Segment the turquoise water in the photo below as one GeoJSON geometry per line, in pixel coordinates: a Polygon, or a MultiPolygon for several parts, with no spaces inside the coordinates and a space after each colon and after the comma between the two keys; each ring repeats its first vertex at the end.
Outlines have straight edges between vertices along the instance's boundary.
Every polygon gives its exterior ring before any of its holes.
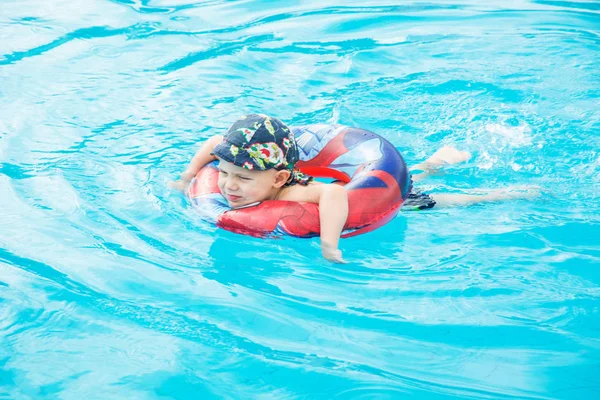
{"type": "Polygon", "coordinates": [[[600,396],[600,135],[600,7],[597,2],[531,1],[445,1],[413,2],[356,1],[88,0],[54,2],[2,0],[0,11],[0,399],[153,399],[264,398],[289,399],[342,398],[525,398],[590,399],[600,396]],[[332,265],[319,258],[318,240],[261,240],[221,231],[201,221],[186,199],[166,186],[183,170],[200,142],[225,128],[240,115],[251,112],[271,113],[294,125],[322,122],[357,126],[377,132],[395,144],[410,164],[421,161],[445,143],[473,152],[474,158],[420,185],[424,190],[463,191],[470,189],[538,185],[545,191],[539,199],[404,214],[375,232],[341,242],[348,265],[332,265]]]}

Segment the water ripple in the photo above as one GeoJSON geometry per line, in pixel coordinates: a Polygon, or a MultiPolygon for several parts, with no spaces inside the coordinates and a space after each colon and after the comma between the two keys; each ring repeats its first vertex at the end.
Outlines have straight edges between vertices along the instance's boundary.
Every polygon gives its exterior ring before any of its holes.
{"type": "Polygon", "coordinates": [[[105,397],[255,398],[594,398],[598,392],[600,266],[598,188],[600,184],[598,85],[599,39],[595,3],[552,1],[410,3],[401,5],[322,2],[112,0],[65,9],[61,2],[49,7],[7,2],[1,19],[3,48],[0,58],[0,304],[0,392],[10,398],[89,397],[101,390],[105,397]],[[295,125],[318,122],[352,124],[376,131],[397,145],[411,164],[422,160],[445,143],[472,151],[471,162],[450,167],[421,185],[423,189],[465,192],[479,188],[537,184],[545,190],[542,199],[401,215],[391,223],[367,235],[341,242],[348,265],[332,265],[321,259],[318,241],[287,238],[264,240],[231,234],[201,221],[184,197],[166,187],[185,166],[201,142],[247,111],[272,113],[295,125]]]}

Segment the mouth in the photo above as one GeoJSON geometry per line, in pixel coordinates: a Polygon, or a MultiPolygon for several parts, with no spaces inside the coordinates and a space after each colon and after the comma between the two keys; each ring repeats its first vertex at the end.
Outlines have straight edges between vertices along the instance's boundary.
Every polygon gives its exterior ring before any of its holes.
{"type": "Polygon", "coordinates": [[[233,202],[239,201],[239,200],[243,197],[234,195],[228,194],[225,196],[228,201],[233,202]]]}

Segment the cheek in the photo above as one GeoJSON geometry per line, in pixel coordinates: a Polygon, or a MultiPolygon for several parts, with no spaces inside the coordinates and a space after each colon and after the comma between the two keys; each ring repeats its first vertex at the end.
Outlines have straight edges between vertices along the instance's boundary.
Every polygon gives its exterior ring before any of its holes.
{"type": "Polygon", "coordinates": [[[255,191],[255,187],[252,183],[251,181],[239,181],[238,184],[239,190],[246,194],[252,195],[255,191]]]}
{"type": "Polygon", "coordinates": [[[227,177],[223,177],[219,176],[219,177],[217,180],[217,185],[219,190],[223,193],[224,190],[228,180],[227,177]]]}
{"type": "Polygon", "coordinates": [[[259,182],[255,180],[250,181],[240,181],[238,186],[241,193],[246,197],[252,198],[264,196],[265,192],[259,182]]]}
{"type": "Polygon", "coordinates": [[[251,189],[248,190],[252,190],[255,194],[262,196],[268,194],[271,188],[271,186],[268,182],[263,180],[264,181],[257,180],[251,189]]]}

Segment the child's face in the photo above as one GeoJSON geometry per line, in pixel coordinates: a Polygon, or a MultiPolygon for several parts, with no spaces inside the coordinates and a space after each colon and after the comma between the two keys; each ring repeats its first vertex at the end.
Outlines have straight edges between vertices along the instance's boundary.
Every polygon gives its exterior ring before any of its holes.
{"type": "Polygon", "coordinates": [[[235,165],[220,159],[219,164],[218,186],[222,194],[228,202],[230,207],[237,208],[266,200],[273,199],[277,194],[289,176],[290,171],[279,171],[272,169],[263,171],[261,170],[249,170],[235,165]]]}

